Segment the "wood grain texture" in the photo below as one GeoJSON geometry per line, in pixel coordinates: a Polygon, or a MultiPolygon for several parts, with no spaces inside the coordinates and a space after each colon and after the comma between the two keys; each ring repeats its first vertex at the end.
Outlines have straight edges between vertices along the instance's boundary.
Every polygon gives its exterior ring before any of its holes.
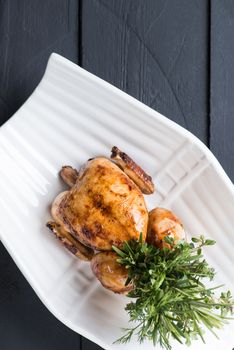
{"type": "Polygon", "coordinates": [[[83,5],[82,27],[83,67],[113,84],[190,130],[205,142],[207,142],[208,126],[207,119],[208,113],[207,95],[208,81],[207,60],[208,34],[207,21],[208,1],[201,0],[189,2],[185,0],[176,1],[154,0],[143,1],[139,0],[132,1],[124,0],[84,0],[83,5]]]}
{"type": "Polygon", "coordinates": [[[38,84],[44,72],[49,55],[53,52],[60,53],[73,61],[77,62],[78,52],[78,2],[75,0],[53,0],[47,1],[35,0],[31,1],[25,0],[6,0],[0,2],[0,90],[0,119],[1,123],[8,119],[22,104],[38,84]]]}
{"type": "Polygon", "coordinates": [[[234,182],[234,94],[234,2],[227,0],[213,0],[211,3],[211,77],[210,106],[211,110],[210,127],[210,147],[212,151],[216,156],[232,180],[234,182]]]}
{"type": "MultiPolygon", "coordinates": [[[[76,62],[78,54],[78,2],[74,0],[53,0],[47,1],[35,0],[31,1],[25,0],[0,0],[0,7],[0,124],[7,120],[22,104],[31,93],[39,82],[44,72],[50,54],[55,51],[76,62]]],[[[2,245],[0,243],[0,350],[41,350],[62,349],[77,350],[81,349],[81,337],[62,324],[46,309],[22,275],[2,245]]]]}

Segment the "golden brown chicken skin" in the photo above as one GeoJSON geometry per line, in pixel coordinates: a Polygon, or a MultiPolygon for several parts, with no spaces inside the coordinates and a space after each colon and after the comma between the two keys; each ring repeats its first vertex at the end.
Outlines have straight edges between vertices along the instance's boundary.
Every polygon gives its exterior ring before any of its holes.
{"type": "Polygon", "coordinates": [[[128,272],[126,268],[118,263],[116,260],[119,257],[113,252],[102,252],[97,254],[92,258],[91,263],[91,267],[94,274],[98,279],[104,287],[116,293],[127,293],[132,290],[133,286],[130,284],[125,287],[125,283],[128,277],[128,272]]]}
{"type": "Polygon", "coordinates": [[[162,208],[155,208],[149,212],[149,220],[147,236],[147,242],[159,248],[167,247],[170,248],[170,245],[162,240],[167,236],[174,238],[175,243],[180,240],[185,239],[185,232],[181,220],[173,213],[169,210],[162,208]]]}
{"type": "Polygon", "coordinates": [[[148,214],[145,202],[142,193],[136,184],[116,165],[107,158],[99,157],[89,161],[83,166],[76,179],[75,185],[61,197],[60,202],[56,199],[52,208],[52,214],[55,220],[69,232],[81,242],[87,246],[99,250],[111,250],[112,245],[121,247],[123,242],[134,238],[138,239],[141,232],[144,240],[146,237],[148,218],[148,214]]]}
{"type": "Polygon", "coordinates": [[[112,246],[122,247],[123,242],[133,239],[139,239],[141,232],[144,241],[146,239],[148,220],[148,213],[143,195],[153,193],[154,185],[150,176],[125,153],[113,146],[111,160],[103,157],[94,158],[85,163],[79,171],[69,166],[63,166],[59,175],[70,188],[57,196],[52,204],[51,213],[54,221],[48,221],[47,226],[67,249],[77,257],[86,261],[91,261],[92,270],[104,287],[118,293],[127,293],[132,289],[132,285],[124,286],[128,275],[127,270],[117,262],[117,255],[112,251],[112,246]]]}

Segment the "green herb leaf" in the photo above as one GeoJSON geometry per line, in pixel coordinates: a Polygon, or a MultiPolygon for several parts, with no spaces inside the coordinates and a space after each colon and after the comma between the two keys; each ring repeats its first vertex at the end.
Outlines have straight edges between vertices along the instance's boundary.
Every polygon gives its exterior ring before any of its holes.
{"type": "Polygon", "coordinates": [[[159,344],[167,350],[171,349],[170,340],[173,338],[181,343],[183,339],[188,346],[192,340],[200,337],[204,342],[204,330],[202,326],[208,329],[215,334],[214,330],[222,327],[233,310],[234,302],[230,291],[222,292],[219,296],[215,295],[215,290],[219,287],[208,288],[201,282],[205,279],[213,280],[215,272],[209,265],[202,255],[202,247],[216,244],[213,240],[207,239],[203,236],[191,238],[193,243],[179,242],[175,244],[173,239],[166,237],[165,241],[171,245],[172,249],[164,248],[162,250],[144,242],[141,234],[139,240],[132,240],[125,243],[123,249],[112,247],[119,256],[118,262],[128,268],[128,275],[127,284],[133,283],[134,288],[127,296],[133,299],[125,308],[129,315],[130,321],[136,323],[135,327],[125,330],[126,334],[116,341],[122,343],[129,342],[133,334],[137,335],[139,342],[143,342],[146,338],[155,344],[159,344]]]}
{"type": "Polygon", "coordinates": [[[127,255],[126,254],[118,248],[114,246],[112,246],[112,248],[117,254],[123,258],[127,255]]]}
{"type": "Polygon", "coordinates": [[[200,242],[200,239],[199,239],[195,237],[194,237],[190,240],[192,240],[192,242],[196,243],[200,242]]]}
{"type": "Polygon", "coordinates": [[[216,241],[208,239],[206,240],[205,241],[205,245],[213,245],[217,242],[216,241]]]}

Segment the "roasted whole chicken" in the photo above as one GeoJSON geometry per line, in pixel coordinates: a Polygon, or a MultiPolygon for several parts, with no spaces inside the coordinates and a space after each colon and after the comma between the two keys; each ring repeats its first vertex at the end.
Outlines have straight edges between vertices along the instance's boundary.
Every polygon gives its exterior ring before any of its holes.
{"type": "Polygon", "coordinates": [[[162,240],[166,235],[173,236],[175,240],[182,239],[185,235],[182,223],[173,213],[165,209],[157,208],[148,213],[143,194],[152,194],[154,190],[154,185],[150,176],[125,153],[121,151],[116,147],[112,147],[111,159],[103,157],[91,158],[78,171],[69,166],[61,167],[60,176],[71,189],[59,194],[52,204],[51,213],[54,220],[47,223],[48,227],[71,253],[83,260],[91,262],[91,267],[94,274],[100,281],[104,287],[118,293],[128,293],[133,287],[132,285],[124,286],[128,275],[127,270],[116,261],[117,255],[112,250],[112,245],[121,248],[124,242],[133,239],[138,239],[141,233],[143,240],[160,247],[164,246],[162,240]]]}

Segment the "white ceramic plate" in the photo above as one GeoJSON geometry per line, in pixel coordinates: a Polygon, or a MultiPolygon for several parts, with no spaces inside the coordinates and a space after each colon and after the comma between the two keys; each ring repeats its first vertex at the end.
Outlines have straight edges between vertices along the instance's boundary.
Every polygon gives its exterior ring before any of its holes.
{"type": "MultiPolygon", "coordinates": [[[[108,350],[153,349],[151,344],[138,345],[135,339],[125,346],[112,344],[122,333],[120,327],[127,326],[128,317],[123,309],[127,298],[112,294],[101,287],[90,271],[89,264],[81,262],[60,246],[45,226],[46,221],[50,218],[49,209],[53,198],[65,188],[57,176],[61,165],[68,164],[78,167],[89,158],[98,155],[108,156],[112,145],[116,145],[127,152],[152,175],[157,188],[156,194],[146,197],[149,209],[159,205],[171,208],[182,218],[189,233],[194,235],[203,233],[217,241],[217,245],[207,250],[207,257],[218,272],[217,283],[224,283],[233,290],[234,282],[233,250],[234,242],[234,189],[232,184],[218,162],[210,152],[200,141],[187,131],[131,97],[58,55],[54,54],[50,58],[46,72],[41,82],[33,94],[14,116],[0,130],[0,194],[0,230],[3,243],[41,300],[56,317],[70,328],[93,341],[108,350]]],[[[231,350],[234,345],[234,331],[232,323],[219,333],[220,341],[207,332],[207,346],[196,340],[190,349],[226,349],[231,350]]],[[[185,347],[175,344],[172,349],[180,349],[185,347]]]]}

